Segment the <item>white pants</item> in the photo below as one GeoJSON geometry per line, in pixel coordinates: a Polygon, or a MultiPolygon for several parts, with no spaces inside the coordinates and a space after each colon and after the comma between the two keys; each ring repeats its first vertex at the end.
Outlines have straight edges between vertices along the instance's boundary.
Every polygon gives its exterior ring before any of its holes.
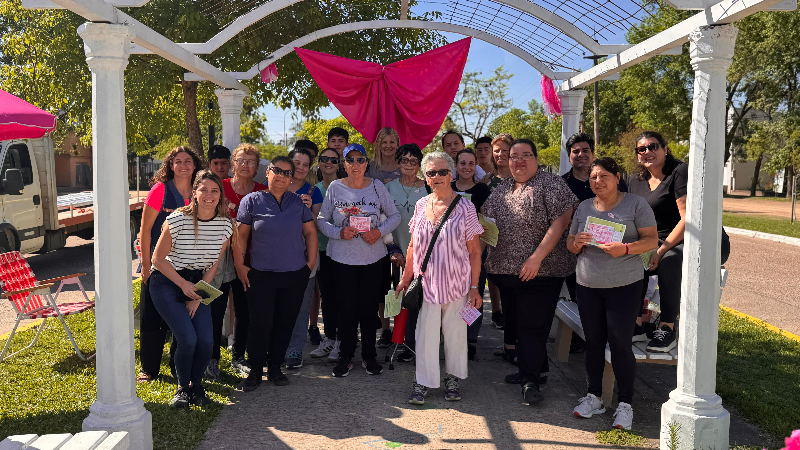
{"type": "Polygon", "coordinates": [[[447,304],[435,304],[423,301],[419,315],[416,330],[416,382],[430,388],[440,388],[439,347],[441,330],[444,337],[445,357],[445,372],[461,379],[467,378],[467,324],[459,314],[470,296],[466,296],[447,304]]]}

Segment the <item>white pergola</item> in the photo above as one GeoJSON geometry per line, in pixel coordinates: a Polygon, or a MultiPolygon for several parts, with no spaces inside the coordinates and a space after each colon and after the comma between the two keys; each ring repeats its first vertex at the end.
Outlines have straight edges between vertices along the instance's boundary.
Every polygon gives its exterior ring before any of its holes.
{"type": "Polygon", "coordinates": [[[129,229],[119,225],[128,222],[126,137],[124,73],[130,53],[155,53],[188,70],[186,80],[205,80],[216,84],[223,123],[223,144],[232,149],[240,143],[239,125],[243,99],[250,93],[241,80],[254,77],[265,67],[299,47],[324,37],[361,30],[383,28],[412,28],[454,33],[474,37],[504,49],[530,64],[533,69],[561,82],[559,89],[563,109],[561,174],[570,169],[564,142],[578,130],[586,91],[582,88],[656,55],[680,49],[681,44],[690,42],[691,65],[695,71],[683,277],[677,387],[662,408],[661,449],[666,449],[669,422],[680,424],[680,449],[728,449],[729,415],[715,391],[720,287],[720,239],[722,224],[722,181],[726,108],[725,90],[726,72],[733,57],[737,28],[730,23],[762,10],[795,10],[797,0],[668,0],[675,8],[699,10],[697,14],[637,45],[602,45],[589,34],[602,37],[604,30],[635,20],[635,15],[622,15],[612,2],[592,2],[591,8],[580,9],[582,2],[510,0],[453,0],[440,22],[409,19],[409,1],[400,0],[400,19],[341,24],[313,32],[279,48],[247,72],[223,72],[196,55],[210,53],[252,25],[300,0],[270,0],[241,16],[206,43],[175,43],[117,9],[144,6],[149,0],[21,0],[26,8],[67,8],[89,20],[79,28],[92,78],[94,183],[96,204],[95,237],[95,279],[97,303],[97,398],[83,424],[83,430],[129,431],[132,449],[152,449],[151,417],[136,394],[129,229]],[[587,71],[561,70],[577,52],[612,56],[587,71]],[[498,16],[501,12],[514,20],[502,26],[498,16]],[[570,8],[551,7],[555,3],[571,3],[570,8]]]}

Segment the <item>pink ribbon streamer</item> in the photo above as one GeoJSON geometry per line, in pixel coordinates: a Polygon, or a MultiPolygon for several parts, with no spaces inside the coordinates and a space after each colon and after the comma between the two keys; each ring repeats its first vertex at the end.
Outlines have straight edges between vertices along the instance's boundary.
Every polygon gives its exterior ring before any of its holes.
{"type": "Polygon", "coordinates": [[[261,71],[261,81],[268,84],[277,80],[278,74],[276,65],[273,63],[261,71]]]}
{"type": "Polygon", "coordinates": [[[552,80],[545,75],[542,75],[540,81],[543,101],[546,113],[549,115],[560,115],[562,114],[560,97],[557,94],[552,80]]]}

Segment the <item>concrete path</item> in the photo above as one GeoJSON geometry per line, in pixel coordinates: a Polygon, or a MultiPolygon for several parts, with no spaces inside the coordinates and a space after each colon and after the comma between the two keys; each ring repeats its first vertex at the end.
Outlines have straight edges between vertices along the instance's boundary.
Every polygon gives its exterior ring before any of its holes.
{"type": "Polygon", "coordinates": [[[736,213],[760,216],[770,218],[776,218],[789,219],[791,216],[791,201],[771,200],[757,197],[753,198],[743,198],[725,197],[723,200],[723,211],[726,213],[736,213]]]}

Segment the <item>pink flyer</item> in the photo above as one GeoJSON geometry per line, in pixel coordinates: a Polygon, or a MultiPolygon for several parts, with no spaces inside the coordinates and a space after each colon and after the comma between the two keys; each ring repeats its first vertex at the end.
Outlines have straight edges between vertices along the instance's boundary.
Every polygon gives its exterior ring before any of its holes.
{"type": "Polygon", "coordinates": [[[473,307],[470,303],[466,303],[459,313],[464,321],[469,325],[470,325],[481,316],[481,312],[477,309],[473,307]]]}
{"type": "Polygon", "coordinates": [[[370,229],[370,217],[358,217],[352,216],[354,217],[350,217],[350,226],[356,229],[360,232],[368,232],[370,229]]]}

